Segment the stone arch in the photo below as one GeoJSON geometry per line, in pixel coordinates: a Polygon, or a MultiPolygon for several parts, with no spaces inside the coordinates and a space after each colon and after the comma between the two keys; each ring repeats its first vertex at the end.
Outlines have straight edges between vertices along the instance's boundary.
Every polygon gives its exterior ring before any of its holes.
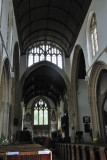
{"type": "Polygon", "coordinates": [[[16,92],[18,87],[19,79],[19,50],[18,43],[16,42],[14,47],[13,58],[13,70],[12,68],[13,76],[12,83],[13,97],[13,101],[12,99],[13,102],[13,106],[15,104],[16,96],[17,98],[16,92]]]}
{"type": "Polygon", "coordinates": [[[12,109],[12,113],[13,113],[11,118],[11,122],[13,123],[16,117],[18,119],[18,123],[17,125],[12,124],[12,126],[14,125],[14,128],[12,128],[12,134],[16,134],[16,130],[18,130],[18,128],[21,128],[21,106],[20,101],[19,86],[19,65],[20,61],[19,57],[20,59],[19,52],[19,46],[17,41],[14,46],[13,57],[13,66],[12,73],[13,71],[12,84],[12,107],[11,105],[12,109]]]}
{"type": "MultiPolygon", "coordinates": [[[[65,83],[67,90],[65,94],[64,92],[65,95],[63,96],[66,96],[68,101],[68,108],[70,105],[70,83],[68,78],[64,71],[54,64],[50,63],[52,62],[43,61],[41,62],[40,62],[28,68],[27,69],[21,78],[20,83],[20,89],[21,99],[23,97],[23,87],[26,79],[30,74],[32,72],[37,69],[40,69],[38,68],[43,66],[43,67],[47,66],[53,69],[58,72],[63,79],[65,83]]],[[[23,100],[23,99],[20,100],[24,101],[23,100]]]]}
{"type": "Polygon", "coordinates": [[[107,141],[107,88],[104,93],[100,96],[98,100],[99,100],[99,104],[98,102],[99,106],[100,109],[101,107],[100,117],[100,121],[101,133],[101,137],[104,143],[106,143],[107,141]]]}
{"type": "MultiPolygon", "coordinates": [[[[98,80],[101,72],[103,70],[107,70],[107,66],[104,62],[100,61],[99,61],[95,63],[92,68],[89,81],[89,88],[88,86],[89,94],[89,100],[91,109],[92,121],[93,127],[92,125],[93,133],[93,137],[100,136],[101,138],[101,132],[99,119],[98,110],[98,104],[99,106],[103,105],[98,102],[97,91],[98,80]]],[[[99,97],[100,100],[103,98],[99,97]]]]}
{"type": "Polygon", "coordinates": [[[75,47],[74,54],[72,63],[71,78],[71,100],[70,117],[71,131],[72,141],[74,141],[75,133],[77,131],[83,131],[83,137],[84,141],[89,142],[91,141],[91,138],[89,134],[86,134],[85,129],[83,122],[83,117],[87,116],[91,117],[91,113],[90,108],[88,101],[88,92],[87,81],[85,80],[86,74],[86,69],[85,58],[84,53],[80,45],[78,45],[75,47]],[[83,99],[85,96],[85,100],[83,102],[83,99]]]}
{"type": "Polygon", "coordinates": [[[94,11],[90,11],[89,15],[88,16],[87,23],[86,32],[87,46],[88,58],[88,62],[90,66],[91,64],[92,58],[92,54],[89,53],[92,53],[91,41],[90,36],[90,25],[92,17],[95,12],[94,11]]]}
{"type": "Polygon", "coordinates": [[[67,93],[66,94],[69,100],[70,96],[70,82],[67,76],[63,70],[58,67],[54,64],[50,63],[52,62],[45,61],[41,61],[43,62],[40,62],[28,68],[27,68],[25,72],[21,78],[20,83],[20,93],[22,98],[23,88],[23,86],[26,78],[28,77],[31,72],[38,68],[42,66],[48,66],[53,69],[57,71],[62,77],[63,78],[67,88],[67,93]]]}
{"type": "Polygon", "coordinates": [[[72,124],[74,128],[74,124],[76,128],[74,129],[77,130],[78,130],[78,118],[77,114],[78,116],[77,112],[78,114],[77,105],[77,89],[76,82],[77,72],[78,54],[80,49],[81,49],[80,45],[78,45],[75,47],[73,61],[72,60],[72,65],[71,76],[72,74],[71,79],[71,108],[70,113],[71,111],[70,115],[71,115],[71,121],[73,121],[72,124]],[[72,118],[73,117],[75,117],[75,120],[73,119],[72,118]]]}
{"type": "Polygon", "coordinates": [[[43,62],[40,62],[36,64],[35,64],[32,66],[27,68],[23,75],[22,76],[20,82],[20,86],[24,86],[23,85],[25,81],[25,80],[31,72],[38,68],[42,66],[46,66],[44,65],[51,67],[49,68],[53,68],[55,70],[61,75],[65,82],[68,87],[70,83],[70,82],[67,76],[64,71],[54,64],[50,63],[52,62],[45,61],[41,61],[43,62]]]}

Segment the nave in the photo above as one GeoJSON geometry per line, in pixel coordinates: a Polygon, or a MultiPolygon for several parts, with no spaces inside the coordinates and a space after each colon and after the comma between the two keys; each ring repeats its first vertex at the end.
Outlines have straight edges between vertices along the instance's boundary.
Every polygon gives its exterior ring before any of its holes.
{"type": "Polygon", "coordinates": [[[15,156],[20,159],[29,160],[34,156],[34,158],[39,157],[52,159],[57,158],[61,160],[107,160],[107,0],[0,0],[0,156],[4,153],[4,157],[0,157],[2,160],[6,160],[9,158],[13,160],[15,156]],[[11,152],[14,152],[8,154],[18,154],[18,156],[14,155],[13,157],[7,157],[7,152],[11,152]],[[28,158],[28,154],[34,146],[33,151],[28,158]],[[51,150],[48,152],[42,152],[46,149],[51,150]],[[37,153],[46,153],[46,155],[40,155],[37,153]],[[23,155],[25,150],[27,155],[23,155]],[[38,151],[36,150],[39,145],[38,151]]]}

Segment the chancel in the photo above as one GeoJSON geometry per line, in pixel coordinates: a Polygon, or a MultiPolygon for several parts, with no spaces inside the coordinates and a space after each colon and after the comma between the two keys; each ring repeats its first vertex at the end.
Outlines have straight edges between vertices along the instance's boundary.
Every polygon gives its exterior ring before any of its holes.
{"type": "Polygon", "coordinates": [[[6,160],[10,160],[14,159],[19,160],[31,160],[71,160],[92,160],[96,159],[101,160],[107,160],[107,75],[107,8],[107,4],[106,0],[22,0],[0,0],[0,159],[6,160]]]}

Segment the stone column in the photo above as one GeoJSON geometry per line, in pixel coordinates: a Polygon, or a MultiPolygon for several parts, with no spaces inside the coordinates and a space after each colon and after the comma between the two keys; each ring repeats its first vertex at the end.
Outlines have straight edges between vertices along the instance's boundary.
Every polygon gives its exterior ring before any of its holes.
{"type": "Polygon", "coordinates": [[[2,128],[2,132],[3,134],[7,139],[8,135],[8,129],[9,115],[9,104],[4,102],[2,103],[3,107],[3,114],[2,125],[3,123],[2,128]]]}
{"type": "Polygon", "coordinates": [[[98,116],[98,112],[97,103],[94,96],[90,98],[91,114],[92,116],[91,115],[92,119],[92,125],[93,133],[93,137],[94,137],[98,136],[96,135],[100,133],[99,120],[98,116]]]}
{"type": "Polygon", "coordinates": [[[74,143],[75,141],[75,133],[78,129],[78,113],[77,98],[77,92],[75,87],[71,88],[71,97],[70,95],[71,98],[70,99],[71,103],[70,101],[69,115],[70,115],[69,118],[69,125],[72,125],[70,126],[71,130],[71,142],[74,143]]]}
{"type": "Polygon", "coordinates": [[[2,102],[2,113],[1,111],[2,117],[2,133],[5,137],[5,133],[6,121],[8,119],[4,118],[5,117],[5,113],[6,109],[5,106],[5,102],[2,102]]]}
{"type": "Polygon", "coordinates": [[[10,106],[10,104],[8,102],[6,105],[7,111],[6,116],[7,114],[6,120],[7,118],[6,125],[6,137],[10,138],[9,137],[9,127],[10,129],[9,122],[9,118],[10,114],[9,116],[10,112],[9,114],[10,106]]]}
{"type": "Polygon", "coordinates": [[[2,127],[3,123],[2,125],[3,113],[3,109],[1,103],[0,105],[0,136],[1,138],[2,131],[2,127]]]}

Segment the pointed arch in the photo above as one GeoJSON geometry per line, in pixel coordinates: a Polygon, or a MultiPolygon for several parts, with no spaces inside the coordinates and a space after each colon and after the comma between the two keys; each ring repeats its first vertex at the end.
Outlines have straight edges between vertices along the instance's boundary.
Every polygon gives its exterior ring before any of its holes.
{"type": "Polygon", "coordinates": [[[25,73],[23,75],[20,80],[20,90],[21,92],[20,91],[21,95],[22,98],[23,90],[23,86],[26,79],[30,74],[32,72],[36,69],[42,66],[47,66],[53,69],[59,73],[57,74],[61,74],[60,75],[63,79],[66,85],[67,91],[66,93],[69,98],[70,91],[70,87],[68,86],[70,86],[70,82],[67,76],[64,71],[54,64],[50,63],[52,62],[43,61],[41,62],[40,62],[26,69],[25,73]]]}
{"type": "Polygon", "coordinates": [[[107,66],[104,62],[100,61],[97,61],[93,66],[91,72],[89,82],[88,88],[89,92],[89,99],[91,110],[92,117],[92,121],[93,127],[92,125],[93,129],[93,136],[96,137],[98,133],[101,137],[100,123],[99,120],[98,109],[98,105],[97,101],[98,103],[97,93],[97,89],[98,81],[100,74],[102,71],[103,70],[107,70],[107,66]]]}
{"type": "Polygon", "coordinates": [[[4,61],[2,73],[1,84],[0,99],[0,107],[1,105],[0,115],[1,119],[0,119],[2,124],[0,130],[0,134],[4,134],[5,137],[8,137],[9,129],[9,118],[10,102],[10,87],[11,89],[10,84],[10,66],[8,58],[5,58],[4,61]]]}
{"type": "MultiPolygon", "coordinates": [[[[72,139],[75,143],[75,132],[78,131],[84,131],[83,117],[86,116],[87,116],[91,117],[91,113],[90,108],[88,101],[88,92],[87,81],[85,81],[86,73],[86,65],[84,53],[80,45],[78,45],[75,47],[74,54],[72,63],[71,78],[71,106],[69,111],[70,113],[70,119],[69,121],[71,125],[71,131],[72,139]],[[83,102],[83,97],[85,98],[83,102]]],[[[84,142],[91,142],[91,137],[90,139],[89,133],[87,136],[86,132],[83,132],[83,136],[84,142]]]]}

